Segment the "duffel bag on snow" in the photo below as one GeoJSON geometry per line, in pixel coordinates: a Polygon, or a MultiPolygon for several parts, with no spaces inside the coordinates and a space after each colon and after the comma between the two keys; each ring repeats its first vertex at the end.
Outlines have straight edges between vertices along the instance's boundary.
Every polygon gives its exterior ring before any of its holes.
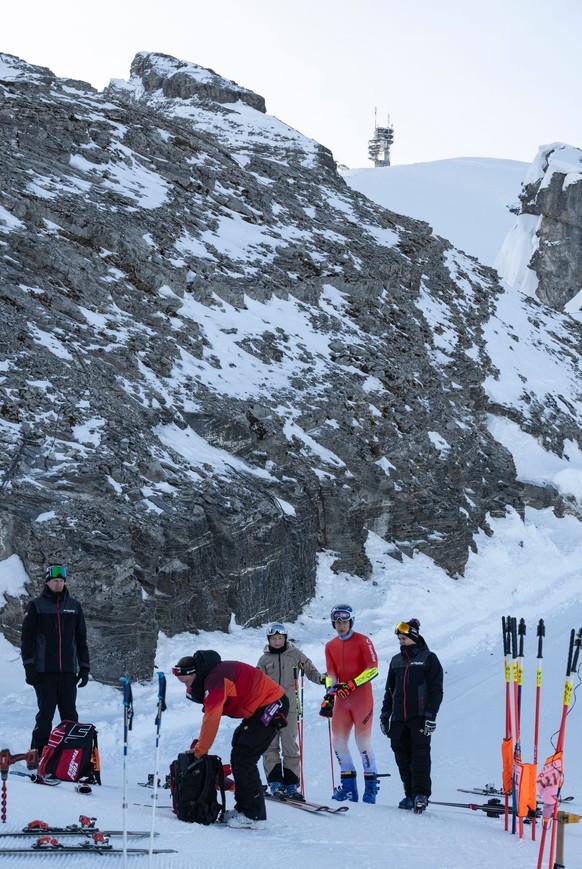
{"type": "Polygon", "coordinates": [[[193,753],[185,752],[179,754],[177,759],[170,764],[170,786],[174,812],[180,820],[208,825],[223,819],[225,806],[224,771],[221,758],[215,755],[206,755],[199,759],[195,758],[193,753]],[[220,793],[221,802],[217,799],[220,793]]]}
{"type": "Polygon", "coordinates": [[[43,776],[48,774],[64,781],[77,781],[83,779],[92,784],[101,784],[97,732],[94,725],[64,720],[51,731],[48,743],[43,749],[38,768],[39,775],[43,776]]]}

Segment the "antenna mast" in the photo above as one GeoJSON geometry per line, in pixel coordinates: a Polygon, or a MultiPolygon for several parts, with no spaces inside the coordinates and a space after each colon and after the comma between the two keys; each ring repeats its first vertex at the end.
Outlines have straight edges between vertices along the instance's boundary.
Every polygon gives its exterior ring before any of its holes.
{"type": "Polygon", "coordinates": [[[373,138],[368,141],[368,149],[369,159],[373,161],[375,168],[381,167],[390,166],[390,149],[394,140],[394,129],[390,122],[390,115],[387,115],[387,122],[386,126],[378,127],[377,122],[377,107],[374,108],[374,133],[373,138]]]}

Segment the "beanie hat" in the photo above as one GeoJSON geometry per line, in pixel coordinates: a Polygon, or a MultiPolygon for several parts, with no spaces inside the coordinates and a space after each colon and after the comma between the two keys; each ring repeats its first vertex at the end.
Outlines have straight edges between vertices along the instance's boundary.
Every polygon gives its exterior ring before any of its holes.
{"type": "Polygon", "coordinates": [[[402,634],[408,637],[416,643],[420,637],[420,623],[418,619],[411,619],[406,622],[399,622],[395,629],[395,634],[402,634]]]}
{"type": "Polygon", "coordinates": [[[58,578],[67,579],[67,571],[65,565],[55,564],[51,564],[46,567],[45,572],[45,583],[52,579],[60,579],[58,578]]]}

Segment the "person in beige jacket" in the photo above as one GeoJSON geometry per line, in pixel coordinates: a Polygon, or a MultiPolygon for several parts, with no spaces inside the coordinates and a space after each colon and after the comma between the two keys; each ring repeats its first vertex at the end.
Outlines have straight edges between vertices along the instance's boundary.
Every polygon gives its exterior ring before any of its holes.
{"type": "Polygon", "coordinates": [[[301,668],[309,680],[316,684],[325,684],[325,676],[320,673],[309,658],[297,647],[289,641],[286,628],[281,623],[274,623],[269,628],[267,634],[268,642],[257,664],[257,668],[283,687],[290,702],[287,727],[278,731],[263,756],[264,767],[270,792],[276,796],[297,799],[303,799],[298,787],[300,780],[300,758],[297,740],[298,724],[294,669],[299,679],[301,668]]]}

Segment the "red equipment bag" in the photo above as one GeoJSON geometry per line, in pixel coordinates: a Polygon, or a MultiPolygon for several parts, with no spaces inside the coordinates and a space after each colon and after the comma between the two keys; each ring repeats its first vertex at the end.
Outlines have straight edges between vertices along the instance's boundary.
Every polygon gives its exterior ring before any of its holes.
{"type": "Polygon", "coordinates": [[[48,743],[43,750],[39,763],[38,772],[40,776],[51,775],[62,781],[78,781],[82,779],[91,784],[101,784],[97,732],[93,725],[70,721],[62,721],[50,734],[48,743]]]}

